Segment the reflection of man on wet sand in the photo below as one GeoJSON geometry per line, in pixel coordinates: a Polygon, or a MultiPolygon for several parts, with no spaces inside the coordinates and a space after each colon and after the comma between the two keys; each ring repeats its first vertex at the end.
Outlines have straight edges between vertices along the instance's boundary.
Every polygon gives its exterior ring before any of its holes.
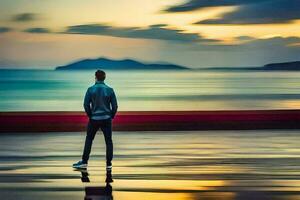
{"type": "MultiPolygon", "coordinates": [[[[112,187],[110,183],[113,182],[111,171],[109,170],[106,175],[106,185],[101,187],[85,187],[85,196],[84,200],[111,200],[113,199],[112,192],[112,187]]],[[[90,182],[89,177],[89,175],[86,169],[79,169],[77,170],[81,172],[81,181],[84,182],[90,182]]]]}
{"type": "Polygon", "coordinates": [[[86,187],[85,190],[85,196],[84,200],[111,200],[113,199],[112,192],[112,187],[108,182],[105,187],[86,187]]]}

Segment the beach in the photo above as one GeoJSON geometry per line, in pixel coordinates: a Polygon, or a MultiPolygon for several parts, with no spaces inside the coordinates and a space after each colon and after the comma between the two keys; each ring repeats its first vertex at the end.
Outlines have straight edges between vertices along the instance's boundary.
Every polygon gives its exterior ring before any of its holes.
{"type": "Polygon", "coordinates": [[[0,0],[0,200],[209,200],[300,200],[300,17],[300,0],[141,0],[41,1],[24,1],[0,0]]]}
{"type": "Polygon", "coordinates": [[[114,88],[119,101],[119,111],[113,121],[114,158],[112,176],[114,182],[107,184],[104,157],[105,147],[101,132],[95,139],[88,171],[74,171],[70,165],[80,160],[83,147],[88,119],[82,108],[84,94],[88,87],[94,84],[93,72],[38,70],[1,70],[0,77],[0,111],[0,197],[8,200],[21,199],[59,199],[70,200],[95,198],[124,200],[131,199],[140,199],[209,200],[213,199],[228,200],[295,200],[299,199],[300,184],[299,169],[300,164],[299,153],[300,106],[299,101],[299,72],[283,72],[199,71],[178,72],[174,71],[108,71],[107,84],[114,88]]]}
{"type": "MultiPolygon", "coordinates": [[[[299,130],[236,130],[234,131],[163,131],[114,132],[113,136],[115,148],[115,154],[112,175],[113,181],[110,185],[112,189],[112,194],[99,194],[98,198],[111,198],[120,200],[135,199],[146,199],[205,200],[209,199],[232,200],[246,200],[250,199],[261,200],[269,199],[284,200],[299,200],[300,183],[299,130]]],[[[59,132],[55,133],[29,134],[0,134],[0,194],[3,199],[52,199],[77,200],[86,198],[91,188],[95,188],[102,192],[107,187],[105,180],[105,147],[102,134],[97,134],[95,139],[88,170],[88,178],[90,182],[81,182],[86,179],[80,171],[74,171],[70,165],[80,159],[85,136],[84,132],[59,132]]]]}

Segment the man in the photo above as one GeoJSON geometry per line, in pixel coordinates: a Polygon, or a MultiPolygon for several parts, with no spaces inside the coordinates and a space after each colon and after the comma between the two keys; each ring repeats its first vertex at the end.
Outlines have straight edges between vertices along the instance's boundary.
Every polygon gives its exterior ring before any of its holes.
{"type": "Polygon", "coordinates": [[[113,150],[112,135],[112,119],[116,116],[118,106],[116,96],[113,89],[104,83],[106,76],[105,72],[101,70],[97,70],[95,73],[95,79],[96,81],[94,85],[88,88],[84,100],[84,108],[89,120],[87,127],[87,133],[85,141],[84,152],[83,150],[82,160],[72,165],[75,168],[87,168],[93,140],[97,131],[101,129],[104,135],[106,146],[106,169],[111,171],[112,167],[113,150]]]}

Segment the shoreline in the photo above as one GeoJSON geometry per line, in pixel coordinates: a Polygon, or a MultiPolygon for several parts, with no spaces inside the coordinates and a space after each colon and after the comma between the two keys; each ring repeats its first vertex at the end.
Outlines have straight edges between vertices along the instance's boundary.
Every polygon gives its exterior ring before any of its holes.
{"type": "MultiPolygon", "coordinates": [[[[204,130],[244,130],[267,129],[300,129],[300,110],[226,110],[222,111],[119,111],[113,122],[113,131],[161,131],[204,130]]],[[[0,133],[43,132],[78,132],[85,131],[88,120],[84,112],[76,111],[39,111],[37,112],[0,112],[0,133]]]]}

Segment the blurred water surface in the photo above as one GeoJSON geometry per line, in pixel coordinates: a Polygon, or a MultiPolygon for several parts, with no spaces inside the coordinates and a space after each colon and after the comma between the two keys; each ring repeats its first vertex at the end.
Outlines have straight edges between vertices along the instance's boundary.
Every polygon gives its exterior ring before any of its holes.
{"type": "MultiPolygon", "coordinates": [[[[112,86],[115,90],[119,99],[120,110],[126,111],[151,110],[229,110],[252,109],[300,109],[300,72],[272,72],[250,71],[107,71],[107,83],[112,86]]],[[[94,85],[94,71],[65,71],[43,70],[0,70],[0,111],[82,111],[82,100],[88,86],[94,85]]]]}

